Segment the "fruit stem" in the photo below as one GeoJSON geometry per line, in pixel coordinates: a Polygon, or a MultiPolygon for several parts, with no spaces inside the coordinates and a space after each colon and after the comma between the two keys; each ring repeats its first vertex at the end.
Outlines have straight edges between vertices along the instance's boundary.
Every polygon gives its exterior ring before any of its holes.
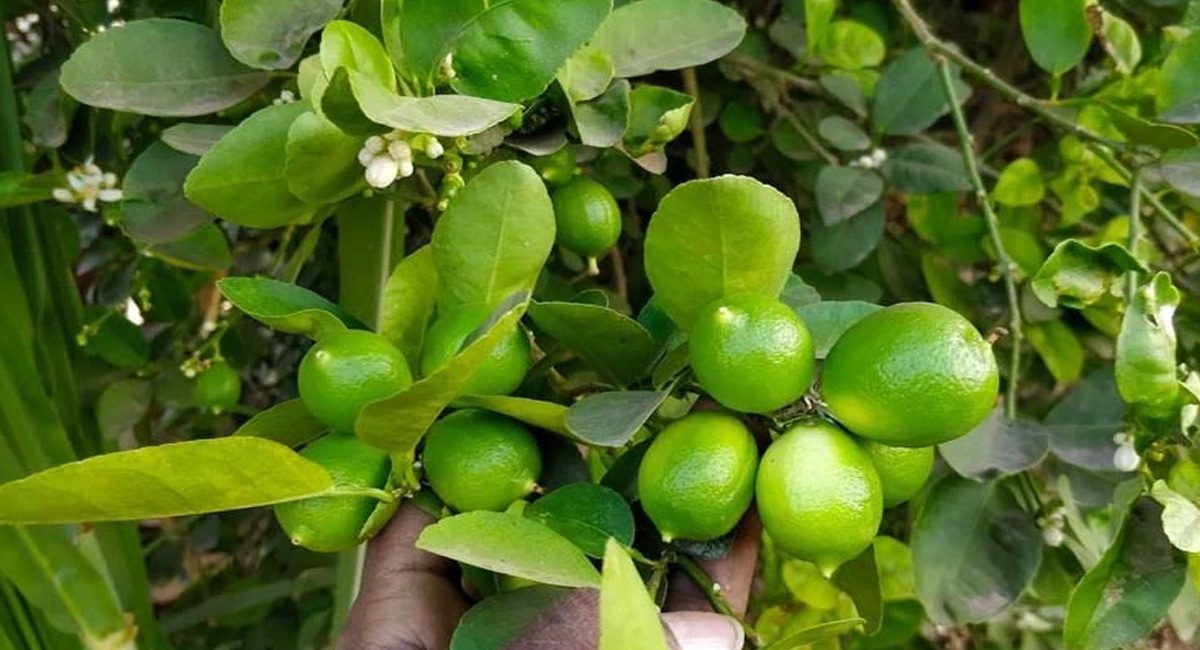
{"type": "Polygon", "coordinates": [[[680,554],[674,559],[680,567],[696,585],[700,589],[716,612],[736,620],[743,629],[747,640],[755,647],[761,647],[763,643],[756,631],[740,616],[734,611],[720,591],[720,586],[694,558],[684,554],[680,554]]]}
{"type": "Polygon", "coordinates": [[[321,496],[334,497],[370,497],[375,498],[385,503],[390,503],[396,501],[396,495],[389,491],[377,488],[372,488],[362,487],[358,488],[346,487],[334,487],[321,496]]]}
{"type": "Polygon", "coordinates": [[[597,258],[594,256],[589,256],[585,259],[587,264],[586,273],[589,276],[594,277],[599,275],[600,271],[597,258]]]}

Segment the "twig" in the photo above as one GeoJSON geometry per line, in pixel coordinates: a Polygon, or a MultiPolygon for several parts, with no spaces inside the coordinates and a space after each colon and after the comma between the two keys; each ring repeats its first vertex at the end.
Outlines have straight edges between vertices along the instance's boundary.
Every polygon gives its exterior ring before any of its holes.
{"type": "Polygon", "coordinates": [[[613,265],[612,270],[612,279],[614,291],[623,303],[628,303],[628,294],[627,279],[625,267],[624,257],[619,243],[611,249],[611,256],[613,265]]]}
{"type": "Polygon", "coordinates": [[[819,83],[771,65],[765,62],[742,55],[730,55],[726,60],[736,67],[741,68],[742,72],[753,72],[756,76],[768,78],[776,82],[805,92],[817,96],[827,96],[828,92],[819,83]]]}
{"type": "MultiPolygon", "coordinates": [[[[1142,184],[1137,183],[1143,198],[1154,208],[1158,215],[1180,234],[1194,250],[1200,247],[1200,236],[1188,228],[1177,215],[1163,204],[1161,200],[1142,184]]],[[[1092,146],[1088,148],[1115,171],[1127,182],[1133,184],[1135,173],[1128,168],[1109,151],[1098,146],[1092,146]]]]}
{"type": "Polygon", "coordinates": [[[693,142],[693,149],[695,153],[696,176],[701,179],[710,177],[710,160],[708,155],[706,135],[703,120],[703,109],[697,76],[694,67],[683,68],[682,74],[685,90],[693,99],[694,103],[691,112],[689,127],[693,142]]]}
{"type": "Polygon", "coordinates": [[[761,639],[752,627],[740,616],[734,611],[725,598],[719,591],[719,584],[715,582],[703,567],[692,558],[684,554],[680,554],[676,557],[676,561],[681,568],[703,593],[716,612],[736,620],[742,627],[748,640],[757,647],[762,645],[761,639]]]}
{"type": "MultiPolygon", "coordinates": [[[[1010,360],[1010,371],[1004,410],[1010,420],[1016,416],[1017,397],[1019,381],[1021,352],[1023,340],[1022,319],[1015,275],[1015,265],[1004,247],[997,216],[994,211],[980,173],[978,163],[973,147],[973,141],[955,91],[948,60],[944,57],[937,55],[937,69],[959,138],[964,162],[979,205],[984,215],[999,267],[1004,280],[1010,312],[1010,330],[1012,350],[1010,360]]],[[[906,0],[896,0],[898,4],[907,4],[906,0]]]]}
{"type": "MultiPolygon", "coordinates": [[[[1137,257],[1137,244],[1141,234],[1142,227],[1141,214],[1141,200],[1143,188],[1142,173],[1140,169],[1134,172],[1132,186],[1129,215],[1129,224],[1127,246],[1131,254],[1137,257]]],[[[1127,305],[1132,305],[1138,287],[1138,271],[1131,270],[1126,273],[1126,297],[1127,305]]]]}

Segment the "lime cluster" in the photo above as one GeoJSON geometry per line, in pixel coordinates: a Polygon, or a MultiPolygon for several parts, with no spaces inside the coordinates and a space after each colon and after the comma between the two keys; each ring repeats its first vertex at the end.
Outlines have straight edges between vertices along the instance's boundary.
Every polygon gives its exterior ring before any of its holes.
{"type": "MultiPolygon", "coordinates": [[[[828,406],[828,419],[812,416],[792,423],[769,446],[760,461],[754,437],[742,420],[729,411],[692,413],[666,427],[651,444],[639,469],[638,486],[642,507],[666,539],[712,540],[730,532],[755,498],[766,532],[781,549],[830,571],[868,547],[878,531],[884,509],[900,504],[916,495],[928,479],[934,463],[934,446],[965,434],[985,419],[998,395],[998,372],[990,346],[968,321],[949,309],[932,304],[910,303],[887,307],[864,318],[845,331],[827,355],[821,377],[821,394],[828,406]]],[[[699,385],[726,409],[746,413],[770,413],[794,403],[810,389],[815,363],[812,339],[803,321],[791,309],[770,296],[743,294],[724,297],[703,310],[689,334],[689,355],[699,385]]]]}

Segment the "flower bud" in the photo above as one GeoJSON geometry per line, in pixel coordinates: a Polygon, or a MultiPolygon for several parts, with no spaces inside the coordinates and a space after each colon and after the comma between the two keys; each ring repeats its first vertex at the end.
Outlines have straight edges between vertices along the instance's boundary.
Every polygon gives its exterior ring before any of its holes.
{"type": "Polygon", "coordinates": [[[397,177],[399,170],[399,165],[397,161],[389,156],[385,155],[379,155],[372,159],[366,169],[365,176],[368,183],[371,187],[382,189],[391,185],[397,177]]]}

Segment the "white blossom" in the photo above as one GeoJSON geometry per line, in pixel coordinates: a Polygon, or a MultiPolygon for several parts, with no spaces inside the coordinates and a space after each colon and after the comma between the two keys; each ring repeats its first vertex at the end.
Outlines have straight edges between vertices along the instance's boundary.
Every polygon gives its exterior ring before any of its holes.
{"type": "Polygon", "coordinates": [[[389,155],[383,154],[374,157],[367,166],[365,174],[366,179],[369,185],[373,187],[382,189],[391,185],[397,177],[399,170],[399,163],[389,155]]]}
{"type": "Polygon", "coordinates": [[[1113,442],[1118,445],[1113,457],[1113,465],[1118,471],[1129,472],[1135,471],[1140,465],[1141,459],[1134,445],[1132,437],[1126,433],[1119,433],[1113,436],[1113,442]]]}
{"type": "Polygon", "coordinates": [[[273,105],[281,105],[293,103],[298,100],[297,99],[294,92],[288,89],[283,89],[278,97],[272,101],[273,105]]]}
{"type": "Polygon", "coordinates": [[[68,188],[57,188],[52,191],[52,197],[61,202],[81,205],[87,212],[97,212],[97,202],[116,202],[122,199],[123,194],[119,186],[119,180],[115,174],[101,170],[89,157],[85,162],[69,171],[66,176],[68,188]]]}
{"type": "Polygon", "coordinates": [[[412,159],[412,149],[409,143],[404,139],[406,135],[403,131],[395,130],[380,136],[372,136],[367,139],[358,154],[358,160],[365,168],[365,178],[370,186],[379,189],[388,188],[396,179],[411,176],[415,171],[412,159]]]}

